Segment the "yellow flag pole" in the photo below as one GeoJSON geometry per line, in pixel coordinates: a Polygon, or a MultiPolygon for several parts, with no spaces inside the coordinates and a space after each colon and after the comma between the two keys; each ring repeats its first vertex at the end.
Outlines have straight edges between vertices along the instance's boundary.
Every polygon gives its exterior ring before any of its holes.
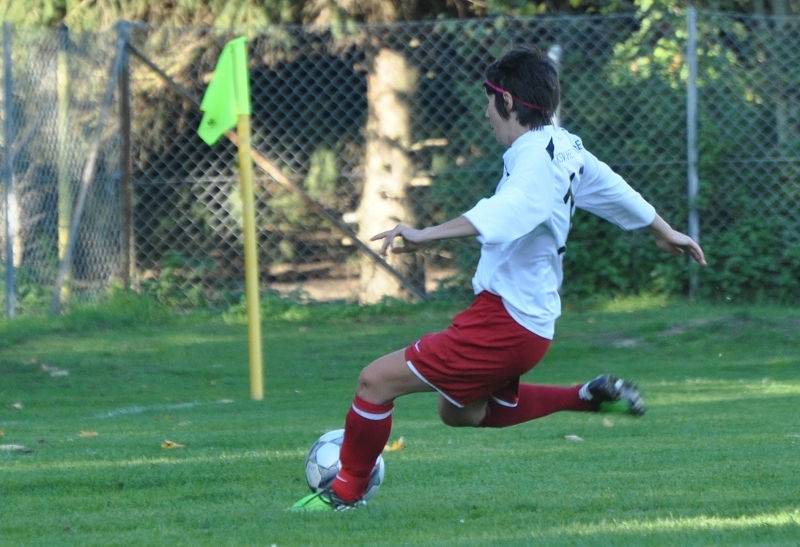
{"type": "Polygon", "coordinates": [[[262,400],[264,389],[261,331],[259,281],[255,218],[253,167],[251,141],[249,80],[246,55],[246,37],[239,37],[227,43],[221,53],[200,107],[204,114],[197,133],[207,144],[212,145],[235,125],[237,129],[242,206],[242,224],[244,239],[246,298],[247,306],[250,385],[251,399],[262,400]]]}
{"type": "Polygon", "coordinates": [[[238,149],[242,200],[242,215],[244,238],[246,295],[248,327],[251,399],[262,400],[264,395],[263,390],[263,375],[258,262],[256,241],[253,166],[250,139],[250,116],[246,114],[238,114],[237,131],[239,139],[238,149]]]}

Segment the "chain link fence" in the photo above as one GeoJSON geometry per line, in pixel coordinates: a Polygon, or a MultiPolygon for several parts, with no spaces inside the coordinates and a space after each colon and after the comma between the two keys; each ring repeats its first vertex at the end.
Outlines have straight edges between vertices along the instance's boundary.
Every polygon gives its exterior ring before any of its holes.
{"type": "MultiPolygon", "coordinates": [[[[11,142],[14,204],[2,210],[4,244],[12,234],[19,310],[33,309],[50,299],[77,189],[87,177],[87,157],[95,148],[98,154],[84,213],[77,230],[67,287],[72,302],[97,300],[116,281],[150,293],[176,309],[223,308],[242,300],[244,277],[237,149],[227,138],[210,148],[195,133],[202,114],[196,109],[224,43],[244,33],[248,38],[256,177],[257,238],[262,289],[301,300],[372,300],[409,292],[356,243],[401,221],[423,225],[456,217],[492,191],[500,176],[502,152],[484,116],[486,100],[481,84],[486,66],[514,43],[532,44],[548,51],[560,67],[563,97],[558,122],[583,138],[585,146],[627,178],[675,228],[686,229],[690,210],[687,188],[687,85],[698,91],[699,194],[694,203],[710,265],[699,274],[700,295],[738,297],[759,293],[772,298],[800,298],[800,185],[798,177],[800,134],[800,20],[700,12],[696,29],[698,70],[696,80],[690,80],[685,49],[690,31],[685,14],[666,14],[445,21],[417,23],[225,30],[204,28],[130,28],[129,73],[110,75],[119,33],[69,35],[52,32],[14,32],[11,54],[13,125],[3,136],[3,154],[11,142]],[[110,106],[114,115],[97,127],[108,82],[119,88],[110,106]]],[[[685,260],[665,261],[642,232],[626,233],[578,211],[568,247],[565,292],[580,296],[594,292],[687,291],[691,272],[685,260]]],[[[427,248],[417,259],[392,259],[391,268],[420,291],[433,292],[441,286],[466,287],[478,250],[472,241],[448,241],[427,248]]],[[[4,92],[2,114],[7,117],[9,102],[4,92]]]]}
{"type": "MultiPolygon", "coordinates": [[[[116,40],[115,33],[75,36],[70,39],[63,33],[46,31],[13,31],[8,24],[4,28],[4,43],[12,49],[5,48],[4,67],[11,78],[3,77],[3,109],[2,161],[6,167],[4,179],[5,197],[0,213],[3,228],[3,299],[8,309],[8,281],[13,280],[12,301],[16,299],[16,310],[24,312],[40,308],[53,289],[60,257],[66,247],[75,198],[99,112],[99,99],[108,79],[108,69],[116,40]]],[[[99,150],[98,167],[80,232],[75,235],[75,256],[64,295],[74,293],[77,298],[95,298],[106,291],[117,262],[119,225],[118,218],[118,132],[113,123],[104,128],[103,146],[99,150]]]]}

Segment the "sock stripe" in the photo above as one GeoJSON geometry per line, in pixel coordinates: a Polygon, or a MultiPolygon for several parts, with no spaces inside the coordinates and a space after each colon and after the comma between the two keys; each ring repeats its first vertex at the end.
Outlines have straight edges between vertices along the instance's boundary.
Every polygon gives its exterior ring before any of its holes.
{"type": "Polygon", "coordinates": [[[594,399],[588,388],[589,382],[584,383],[579,390],[578,394],[581,399],[585,401],[590,402],[594,399]]]}
{"type": "Polygon", "coordinates": [[[393,413],[393,408],[386,412],[380,413],[374,413],[365,411],[359,408],[353,403],[352,409],[355,413],[364,418],[370,420],[375,421],[379,421],[387,418],[393,413]]]}

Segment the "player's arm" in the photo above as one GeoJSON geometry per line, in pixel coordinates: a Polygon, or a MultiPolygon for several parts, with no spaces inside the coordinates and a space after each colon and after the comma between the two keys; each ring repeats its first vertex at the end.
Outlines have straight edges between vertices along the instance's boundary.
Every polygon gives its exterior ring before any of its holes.
{"type": "Polygon", "coordinates": [[[476,236],[480,234],[465,216],[461,216],[442,224],[422,229],[417,229],[401,224],[391,230],[374,235],[369,241],[383,240],[380,255],[385,256],[388,248],[394,253],[415,252],[431,241],[453,238],[476,236]],[[396,238],[403,240],[401,245],[395,245],[396,238]]]}
{"type": "Polygon", "coordinates": [[[676,256],[686,253],[693,259],[702,265],[706,265],[704,254],[700,246],[688,236],[675,230],[657,214],[654,208],[635,191],[616,173],[584,149],[585,172],[575,193],[576,206],[594,213],[627,230],[649,227],[656,240],[657,247],[662,250],[676,256]]]}
{"type": "Polygon", "coordinates": [[[654,207],[650,204],[621,177],[606,164],[584,149],[583,154],[584,162],[582,175],[577,178],[577,184],[572,188],[575,207],[585,210],[606,220],[625,230],[635,230],[649,226],[654,220],[656,213],[654,207]]]}
{"type": "Polygon", "coordinates": [[[685,252],[693,259],[702,265],[706,266],[706,261],[701,247],[693,240],[688,236],[671,228],[669,224],[656,214],[655,218],[648,228],[655,237],[657,246],[662,250],[675,256],[679,256],[685,252]]]}

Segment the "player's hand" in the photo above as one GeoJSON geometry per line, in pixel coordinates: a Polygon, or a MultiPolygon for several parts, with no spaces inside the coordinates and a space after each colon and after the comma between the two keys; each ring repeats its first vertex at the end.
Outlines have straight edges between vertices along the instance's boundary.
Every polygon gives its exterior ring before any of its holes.
{"type": "Polygon", "coordinates": [[[420,249],[426,241],[422,234],[422,230],[415,229],[399,223],[396,227],[391,230],[377,234],[369,240],[374,241],[384,239],[379,254],[386,257],[387,249],[391,249],[391,252],[396,254],[414,252],[420,249]],[[402,241],[402,245],[396,245],[395,241],[399,237],[402,241]]]}
{"type": "Polygon", "coordinates": [[[703,266],[707,265],[702,248],[692,239],[688,236],[671,228],[660,216],[656,215],[654,222],[650,226],[651,231],[655,237],[658,248],[675,256],[679,256],[686,253],[694,260],[703,266]]]}
{"type": "Polygon", "coordinates": [[[689,236],[673,230],[672,233],[663,237],[656,237],[657,246],[662,250],[676,256],[686,253],[694,260],[703,266],[707,265],[702,248],[693,240],[689,236]]]}

